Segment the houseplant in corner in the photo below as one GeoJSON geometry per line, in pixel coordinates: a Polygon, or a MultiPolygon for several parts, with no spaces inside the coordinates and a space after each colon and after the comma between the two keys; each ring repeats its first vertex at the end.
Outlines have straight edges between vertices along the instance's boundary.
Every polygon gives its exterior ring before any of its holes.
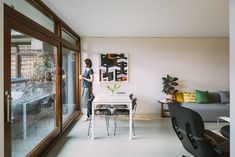
{"type": "Polygon", "coordinates": [[[163,85],[162,93],[163,91],[166,95],[166,100],[172,100],[170,101],[174,100],[174,95],[177,90],[176,91],[175,87],[178,86],[177,80],[179,79],[176,77],[170,76],[168,73],[166,77],[162,77],[163,85]]]}

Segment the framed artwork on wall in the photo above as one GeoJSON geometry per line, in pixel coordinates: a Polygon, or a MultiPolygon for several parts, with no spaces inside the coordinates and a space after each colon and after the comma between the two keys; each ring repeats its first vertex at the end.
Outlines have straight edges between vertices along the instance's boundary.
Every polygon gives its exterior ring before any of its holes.
{"type": "Polygon", "coordinates": [[[128,80],[128,55],[125,53],[113,53],[109,52],[111,53],[101,53],[100,56],[100,63],[99,72],[100,82],[127,82],[128,80]]]}

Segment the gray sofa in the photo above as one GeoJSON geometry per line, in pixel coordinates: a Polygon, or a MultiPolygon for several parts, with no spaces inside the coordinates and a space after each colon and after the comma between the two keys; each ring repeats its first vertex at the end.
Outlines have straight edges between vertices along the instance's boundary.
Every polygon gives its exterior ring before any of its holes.
{"type": "Polygon", "coordinates": [[[221,116],[228,116],[229,118],[230,112],[230,107],[229,103],[224,103],[226,104],[221,103],[220,97],[219,93],[213,92],[209,92],[208,95],[209,98],[211,103],[204,104],[192,103],[182,103],[181,105],[187,108],[188,108],[192,109],[200,114],[203,120],[204,121],[208,122],[209,121],[217,121],[217,118],[221,116]]]}

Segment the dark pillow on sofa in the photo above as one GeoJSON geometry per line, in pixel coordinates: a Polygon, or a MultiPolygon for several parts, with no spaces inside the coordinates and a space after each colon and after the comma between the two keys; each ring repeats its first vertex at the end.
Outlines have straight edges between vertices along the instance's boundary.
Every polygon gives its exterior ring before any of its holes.
{"type": "Polygon", "coordinates": [[[208,92],[208,96],[210,101],[210,103],[220,103],[221,102],[220,99],[219,93],[215,92],[208,92]]]}
{"type": "Polygon", "coordinates": [[[208,91],[205,91],[195,90],[196,96],[196,102],[199,103],[210,103],[210,101],[208,95],[208,91]]]}
{"type": "Polygon", "coordinates": [[[220,99],[222,104],[225,104],[230,102],[230,92],[228,91],[219,91],[218,94],[219,92],[220,99]]]}

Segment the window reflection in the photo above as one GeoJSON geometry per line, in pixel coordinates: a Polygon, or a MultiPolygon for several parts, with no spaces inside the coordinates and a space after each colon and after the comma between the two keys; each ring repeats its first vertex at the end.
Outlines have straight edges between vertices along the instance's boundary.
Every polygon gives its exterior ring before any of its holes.
{"type": "Polygon", "coordinates": [[[4,0],[4,4],[5,3],[10,6],[14,7],[14,9],[15,9],[21,13],[28,17],[39,24],[46,28],[52,32],[55,32],[55,25],[54,20],[48,17],[43,13],[32,5],[26,0],[4,0]]]}
{"type": "Polygon", "coordinates": [[[75,52],[65,48],[63,48],[62,51],[62,103],[63,117],[63,121],[64,123],[75,110],[75,92],[76,94],[75,87],[75,78],[76,74],[75,67],[75,52]]]}
{"type": "Polygon", "coordinates": [[[54,78],[54,74],[55,54],[57,50],[54,46],[13,30],[11,32],[11,88],[12,104],[11,108],[12,132],[12,156],[16,157],[20,157],[25,156],[55,128],[55,115],[54,113],[55,97],[54,87],[55,83],[54,78]]]}
{"type": "Polygon", "coordinates": [[[65,30],[64,28],[62,31],[62,38],[67,41],[76,46],[77,42],[77,41],[76,37],[75,37],[66,31],[65,30]]]}

